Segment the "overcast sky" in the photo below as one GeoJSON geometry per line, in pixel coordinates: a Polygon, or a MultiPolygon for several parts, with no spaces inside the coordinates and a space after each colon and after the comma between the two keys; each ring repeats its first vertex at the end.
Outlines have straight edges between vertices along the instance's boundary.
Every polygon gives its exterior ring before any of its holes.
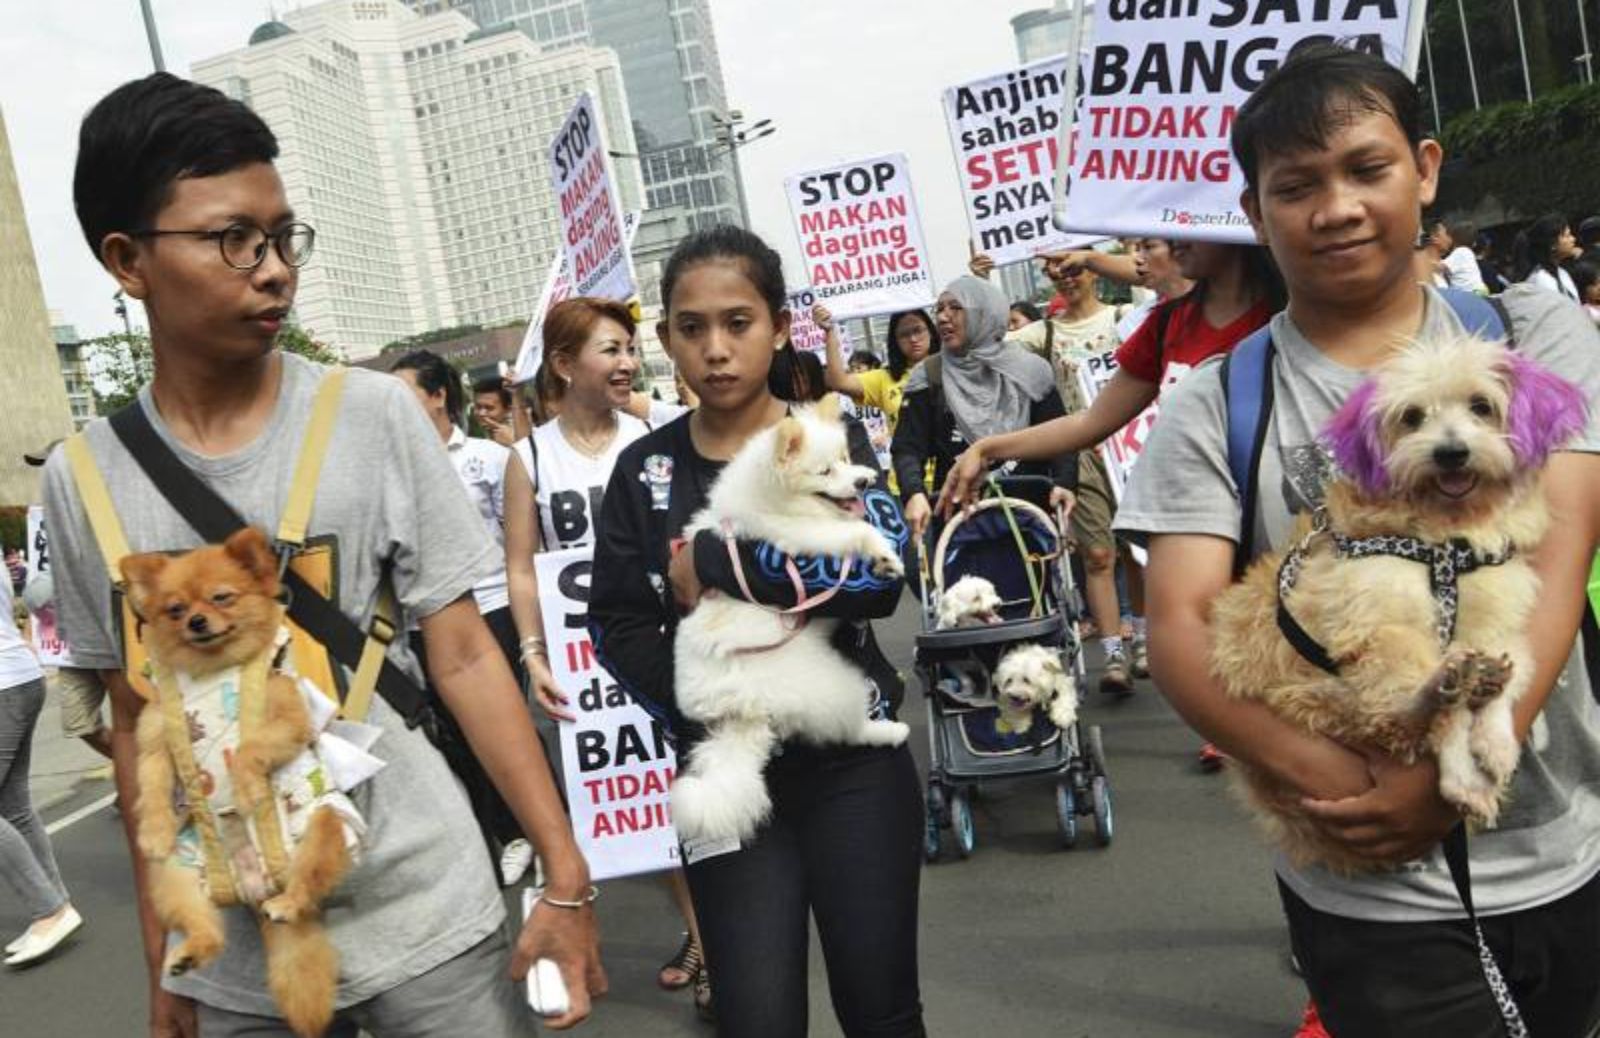
{"type": "MultiPolygon", "coordinates": [[[[1023,11],[1051,6],[1044,0],[711,0],[730,104],[752,121],[770,117],[779,131],[740,152],[753,227],[782,252],[792,282],[802,277],[783,188],[785,175],[813,167],[897,150],[908,155],[938,284],[964,272],[967,236],[955,170],[939,100],[944,87],[1018,64],[1009,18],[1023,11]]],[[[78,231],[70,200],[77,126],[88,107],[112,87],[152,70],[137,0],[75,0],[65,3],[27,5],[26,18],[13,11],[0,40],[0,96],[48,305],[87,336],[120,329],[110,298],[116,287],[94,261],[78,231]]],[[[168,68],[185,74],[192,63],[241,46],[269,12],[266,0],[153,0],[168,68]]],[[[279,12],[296,5],[278,0],[279,12]]]]}

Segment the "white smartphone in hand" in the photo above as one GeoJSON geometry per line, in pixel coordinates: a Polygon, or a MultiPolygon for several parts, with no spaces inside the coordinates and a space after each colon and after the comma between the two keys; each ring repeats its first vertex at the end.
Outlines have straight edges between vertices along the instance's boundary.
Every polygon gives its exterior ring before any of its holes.
{"type": "MultiPolygon", "coordinates": [[[[558,1017],[570,1011],[570,998],[558,967],[554,961],[542,957],[530,968],[526,978],[528,1004],[537,1015],[548,1017],[558,1017]]],[[[524,888],[522,895],[523,919],[525,923],[534,909],[540,892],[533,888],[524,888]]]]}

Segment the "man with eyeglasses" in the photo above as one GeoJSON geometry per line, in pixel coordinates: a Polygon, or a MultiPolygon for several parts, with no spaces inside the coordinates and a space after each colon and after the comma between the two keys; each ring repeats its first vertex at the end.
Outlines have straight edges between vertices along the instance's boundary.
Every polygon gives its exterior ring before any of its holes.
{"type": "MultiPolygon", "coordinates": [[[[310,534],[331,545],[339,608],[359,624],[367,619],[386,568],[403,610],[420,622],[434,685],[543,858],[549,885],[512,952],[503,926],[504,906],[479,839],[471,810],[442,757],[377,696],[367,718],[384,732],[373,749],[386,766],[361,788],[368,833],[358,861],[324,907],[326,924],[339,953],[341,978],[330,1036],[522,1036],[535,1027],[517,978],[539,957],[557,961],[569,990],[572,1008],[552,1026],[578,1023],[604,984],[591,915],[588,875],[513,677],[474,604],[471,587],[498,557],[426,418],[402,382],[373,373],[350,370],[317,485],[310,534]]],[[[298,270],[312,255],[316,232],[291,209],[276,168],[277,142],[259,116],[216,91],[160,72],[119,88],[100,101],[83,120],[74,187],[77,213],[90,248],[126,294],[142,301],[149,320],[155,375],[136,403],[173,454],[255,526],[276,531],[323,368],[273,347],[294,301],[298,270]]],[[[56,451],[47,463],[44,498],[52,536],[59,616],[81,665],[100,670],[113,702],[112,748],[122,802],[136,802],[135,726],[142,703],[123,675],[109,580],[64,452],[56,451]]],[[[160,1036],[290,1035],[266,989],[261,939],[249,909],[226,908],[226,950],[214,964],[180,977],[162,976],[162,933],[144,895],[144,865],[133,839],[129,826],[151,984],[150,1034],[160,1036]]],[[[199,537],[101,419],[84,432],[133,552],[191,549],[199,537]]],[[[417,676],[404,639],[394,640],[389,661],[417,676]]]]}

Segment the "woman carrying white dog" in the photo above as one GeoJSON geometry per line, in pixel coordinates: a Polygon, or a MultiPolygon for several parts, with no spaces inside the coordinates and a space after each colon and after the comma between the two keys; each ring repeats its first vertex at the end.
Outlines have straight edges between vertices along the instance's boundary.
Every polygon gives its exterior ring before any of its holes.
{"type": "MultiPolygon", "coordinates": [[[[836,1014],[847,1037],[918,1038],[924,1035],[917,972],[916,935],[923,801],[908,747],[819,747],[787,743],[766,770],[772,816],[750,841],[684,846],[684,858],[708,960],[715,967],[719,1034],[733,1038],[798,1038],[807,1034],[809,915],[816,918],[836,1014]]],[[[681,759],[705,734],[677,709],[672,644],[679,616],[706,594],[744,596],[729,548],[714,530],[683,543],[680,532],[701,508],[724,465],[750,438],[783,420],[789,407],[767,389],[774,352],[787,338],[789,320],[780,258],[757,237],[738,227],[720,227],[693,235],[676,248],[660,280],[666,315],[658,327],[663,344],[700,402],[698,410],[640,439],[621,454],[604,497],[588,618],[598,657],[630,695],[672,732],[681,759]]],[[[870,677],[861,694],[875,697],[874,712],[886,714],[898,679],[876,648],[867,620],[892,614],[903,582],[854,567],[841,581],[841,559],[790,559],[802,588],[792,588],[783,559],[767,546],[739,543],[735,549],[753,600],[779,608],[793,607],[798,595],[827,597],[812,613],[843,620],[831,644],[870,677]]],[[[898,548],[907,537],[899,509],[881,480],[863,495],[868,519],[898,548]]],[[[863,430],[851,426],[852,460],[877,469],[863,430]]]]}

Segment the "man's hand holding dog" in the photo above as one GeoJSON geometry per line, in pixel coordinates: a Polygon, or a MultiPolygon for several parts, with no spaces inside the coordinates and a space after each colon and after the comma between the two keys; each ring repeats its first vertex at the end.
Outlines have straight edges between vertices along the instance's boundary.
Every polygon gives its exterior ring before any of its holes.
{"type": "Polygon", "coordinates": [[[1431,851],[1460,819],[1458,811],[1440,797],[1438,762],[1429,756],[1408,765],[1378,751],[1364,750],[1373,787],[1361,794],[1340,799],[1307,798],[1302,802],[1306,814],[1326,836],[1356,855],[1380,863],[1397,863],[1413,860],[1431,851]]]}

